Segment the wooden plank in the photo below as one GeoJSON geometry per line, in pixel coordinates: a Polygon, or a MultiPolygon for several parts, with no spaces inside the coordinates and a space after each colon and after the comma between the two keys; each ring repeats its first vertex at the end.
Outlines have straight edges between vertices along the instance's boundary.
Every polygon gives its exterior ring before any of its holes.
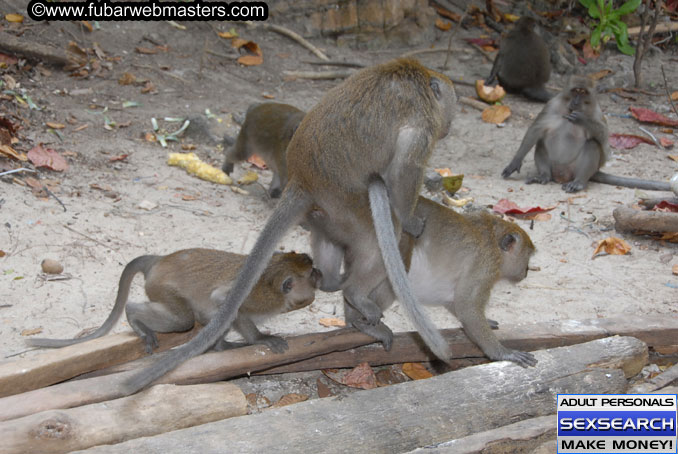
{"type": "Polygon", "coordinates": [[[117,443],[127,440],[203,424],[247,413],[247,403],[243,392],[233,384],[221,382],[212,384],[183,386],[167,385],[158,385],[135,395],[103,403],[89,405],[66,410],[43,412],[6,422],[0,424],[0,437],[3,453],[12,454],[35,453],[63,453],[103,444],[117,443]]]}
{"type": "Polygon", "coordinates": [[[557,415],[550,415],[525,420],[487,431],[477,433],[461,438],[441,443],[432,447],[414,449],[408,454],[485,454],[501,452],[506,453],[513,453],[517,452],[526,453],[538,448],[546,442],[557,437],[557,415]]]}
{"type": "MultiPolygon", "coordinates": [[[[343,350],[368,343],[373,342],[372,338],[353,329],[343,329],[324,333],[300,336],[288,339],[289,350],[282,354],[275,354],[262,345],[251,346],[220,352],[208,353],[189,360],[161,379],[160,383],[194,384],[215,381],[246,374],[251,371],[270,367],[277,364],[296,361],[310,356],[336,350],[343,350]]],[[[45,388],[29,391],[25,393],[0,398],[0,421],[12,419],[51,409],[68,408],[119,398],[126,395],[122,384],[135,370],[122,373],[62,383],[45,388]]]]}
{"type": "Polygon", "coordinates": [[[539,362],[536,367],[524,369],[510,362],[495,362],[448,373],[431,378],[356,393],[340,398],[317,399],[263,412],[113,445],[95,447],[83,452],[90,454],[110,454],[188,452],[214,454],[226,452],[251,453],[289,452],[302,453],[345,453],[357,449],[374,454],[402,452],[489,430],[514,422],[555,413],[557,393],[622,393],[626,387],[625,374],[638,373],[648,358],[647,346],[637,339],[628,337],[612,337],[577,345],[534,352],[539,362]]]}
{"type": "Polygon", "coordinates": [[[649,393],[665,387],[678,379],[678,364],[676,364],[661,373],[645,382],[637,384],[629,389],[628,393],[637,393],[641,394],[645,393],[649,393]]]}
{"type": "MultiPolygon", "coordinates": [[[[106,336],[79,344],[56,349],[48,349],[42,354],[27,358],[0,363],[0,397],[6,396],[40,388],[69,379],[83,373],[134,360],[146,355],[143,342],[136,334],[132,332],[106,336]]],[[[185,342],[193,336],[197,330],[187,332],[163,334],[158,334],[159,346],[158,351],[162,351],[185,342]]]]}

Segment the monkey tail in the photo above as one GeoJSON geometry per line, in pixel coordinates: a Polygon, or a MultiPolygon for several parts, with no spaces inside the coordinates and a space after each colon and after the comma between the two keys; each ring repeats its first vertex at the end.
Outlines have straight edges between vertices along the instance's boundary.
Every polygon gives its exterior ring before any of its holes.
{"type": "Polygon", "coordinates": [[[664,182],[640,179],[636,178],[618,176],[598,171],[589,180],[600,183],[638,189],[660,191],[672,191],[669,182],[664,182]]]}
{"type": "Polygon", "coordinates": [[[382,180],[378,179],[370,183],[368,190],[371,210],[379,247],[381,251],[388,277],[395,294],[407,312],[409,317],[427,345],[436,356],[445,361],[451,357],[447,343],[430,319],[421,309],[412,292],[404,265],[400,255],[392,221],[390,205],[386,186],[382,180]]]}
{"type": "Polygon", "coordinates": [[[136,258],[126,265],[121,275],[118,288],[118,292],[114,306],[111,312],[102,325],[91,334],[79,338],[69,339],[59,339],[37,338],[27,339],[26,342],[29,346],[51,348],[57,348],[76,344],[98,338],[108,333],[118,320],[123,312],[128,299],[130,287],[134,277],[137,273],[143,272],[145,276],[149,270],[158,260],[160,256],[150,255],[144,255],[136,258]]]}
{"type": "Polygon", "coordinates": [[[269,263],[278,244],[286,232],[299,222],[312,206],[313,201],[308,193],[291,182],[286,187],[274,210],[241,268],[235,281],[224,300],[220,302],[218,311],[204,328],[190,341],[168,352],[160,359],[150,366],[133,375],[124,383],[125,395],[137,392],[175,368],[184,361],[202,353],[215,344],[227,331],[233,323],[242,304],[260,278],[269,263]]]}

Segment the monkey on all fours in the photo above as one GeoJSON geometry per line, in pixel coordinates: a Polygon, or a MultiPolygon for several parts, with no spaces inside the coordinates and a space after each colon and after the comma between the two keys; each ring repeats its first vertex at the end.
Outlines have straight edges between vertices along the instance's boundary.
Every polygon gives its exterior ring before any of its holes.
{"type": "Polygon", "coordinates": [[[306,114],[292,105],[268,102],[251,105],[248,109],[244,122],[235,141],[229,137],[224,137],[225,152],[226,156],[222,169],[226,174],[231,175],[235,163],[246,160],[254,154],[259,155],[273,172],[273,178],[268,192],[272,198],[278,198],[287,181],[286,149],[295,131],[306,114]]]}
{"type": "MultiPolygon", "coordinates": [[[[127,264],[121,275],[115,305],[102,326],[89,335],[74,339],[48,339],[36,338],[27,340],[28,345],[42,347],[61,347],[100,337],[108,333],[125,309],[128,322],[133,329],[145,342],[147,352],[158,346],[156,333],[180,332],[192,329],[196,321],[205,326],[218,310],[219,301],[228,290],[246,257],[242,255],[217,250],[196,248],[181,250],[166,256],[147,255],[138,257],[127,264]],[[145,291],[150,301],[145,303],[127,303],[131,283],[136,273],[143,273],[145,278],[145,291]]],[[[321,278],[320,272],[314,268],[308,254],[280,253],[274,255],[254,289],[239,310],[233,326],[249,344],[262,344],[279,353],[287,348],[287,341],[277,336],[263,335],[254,322],[274,315],[302,308],[312,303],[321,278]]],[[[227,344],[222,337],[215,345],[218,350],[227,344]]]]}
{"type": "Polygon", "coordinates": [[[544,87],[550,78],[551,70],[550,56],[548,48],[541,37],[534,30],[536,22],[533,18],[523,16],[515,23],[514,27],[501,41],[499,50],[493,64],[491,72],[485,83],[492,84],[496,77],[502,87],[511,93],[519,93],[530,99],[541,102],[546,102],[554,96],[544,87]]]}
{"type": "MultiPolygon", "coordinates": [[[[502,278],[517,283],[526,277],[529,260],[535,249],[527,233],[517,225],[486,212],[479,212],[463,215],[421,196],[414,213],[425,220],[425,227],[420,237],[415,239],[407,234],[403,235],[400,246],[404,261],[409,264],[408,276],[417,302],[423,305],[443,305],[460,321],[467,336],[492,360],[510,360],[523,367],[534,366],[537,362],[532,354],[507,348],[500,343],[491,329],[498,329],[498,322],[485,319],[485,308],[494,284],[502,278]]],[[[382,310],[386,310],[396,299],[389,282],[385,280],[371,295],[382,310]]],[[[356,311],[345,304],[347,322],[362,330],[364,322],[356,311]]],[[[374,328],[377,332],[387,328],[379,326],[374,328]]]]}
{"type": "MultiPolygon", "coordinates": [[[[220,338],[236,316],[238,309],[253,288],[280,240],[289,229],[303,221],[307,223],[315,239],[312,246],[314,262],[323,274],[325,266],[336,266],[336,260],[324,260],[320,252],[343,257],[346,279],[340,284],[344,297],[370,324],[378,325],[382,311],[368,296],[387,276],[399,300],[417,327],[433,325],[414,300],[398,248],[399,234],[403,230],[419,236],[424,226],[423,220],[413,214],[422,180],[424,168],[436,141],[446,136],[449,131],[456,101],[455,90],[447,77],[426,68],[413,59],[399,59],[359,71],[331,90],[303,119],[287,148],[288,182],[279,201],[241,269],[238,277],[208,325],[193,339],[130,378],[125,384],[127,394],[139,390],[187,359],[203,352],[220,338]]],[[[424,339],[436,354],[444,358],[449,357],[447,345],[438,330],[422,329],[424,339]]]]}

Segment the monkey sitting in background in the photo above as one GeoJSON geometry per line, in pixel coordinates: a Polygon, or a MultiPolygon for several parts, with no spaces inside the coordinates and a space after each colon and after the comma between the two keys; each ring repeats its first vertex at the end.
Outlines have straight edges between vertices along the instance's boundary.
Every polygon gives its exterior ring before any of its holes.
{"type": "Polygon", "coordinates": [[[493,83],[496,77],[500,84],[508,93],[519,93],[530,99],[541,102],[549,101],[554,96],[544,88],[550,77],[551,71],[550,57],[548,48],[541,37],[534,30],[536,22],[533,18],[524,16],[515,23],[514,28],[501,41],[499,50],[493,64],[491,72],[485,82],[488,86],[493,83]]]}
{"type": "Polygon", "coordinates": [[[608,130],[607,123],[597,99],[594,81],[586,77],[572,75],[566,88],[557,96],[547,103],[534,122],[528,129],[515,156],[501,174],[505,179],[521,168],[522,162],[528,152],[535,146],[535,162],[537,169],[537,175],[527,179],[526,184],[536,183],[545,184],[553,180],[562,184],[563,190],[570,193],[579,191],[585,188],[589,180],[607,160],[610,154],[608,142],[608,130]]]}
{"type": "MultiPolygon", "coordinates": [[[[147,255],[138,257],[127,264],[121,275],[115,305],[103,325],[89,335],[74,339],[28,339],[27,343],[32,346],[53,348],[75,344],[100,337],[108,333],[121,315],[124,308],[130,326],[145,341],[147,353],[158,346],[156,332],[180,332],[192,329],[196,321],[205,326],[218,310],[217,304],[229,289],[246,257],[242,255],[217,250],[196,248],[181,250],[166,256],[147,255]],[[141,271],[145,278],[145,290],[150,302],[144,303],[127,303],[130,287],[134,276],[141,271]]],[[[312,260],[307,254],[287,253],[276,253],[273,257],[253,290],[238,312],[233,325],[248,344],[264,344],[277,354],[287,350],[287,342],[279,336],[261,334],[254,322],[274,315],[302,308],[311,304],[314,300],[322,275],[312,264],[312,260]]],[[[214,347],[221,350],[228,345],[222,337],[214,347]]]]}
{"type": "MultiPolygon", "coordinates": [[[[463,215],[421,196],[414,213],[425,220],[425,228],[419,239],[405,233],[399,245],[405,264],[409,264],[408,275],[416,301],[422,305],[443,305],[460,321],[467,336],[492,360],[509,360],[523,367],[534,366],[537,361],[531,353],[513,350],[503,346],[491,330],[498,328],[498,322],[485,319],[485,308],[494,284],[502,278],[517,283],[526,277],[529,260],[535,249],[527,233],[517,225],[486,212],[479,212],[463,215]]],[[[389,329],[383,324],[374,327],[366,324],[362,316],[345,303],[345,313],[347,322],[366,333],[378,337],[383,337],[383,331],[389,329]]],[[[385,311],[396,299],[388,280],[384,280],[374,291],[370,297],[385,311]]]]}
{"type": "Polygon", "coordinates": [[[285,104],[268,102],[266,103],[253,104],[248,108],[244,122],[236,139],[225,137],[223,141],[226,149],[225,153],[226,157],[222,169],[226,174],[231,175],[235,163],[246,160],[254,154],[261,156],[273,173],[273,178],[270,185],[269,194],[272,198],[279,198],[287,181],[286,149],[294,133],[306,114],[295,107],[285,104]]]}

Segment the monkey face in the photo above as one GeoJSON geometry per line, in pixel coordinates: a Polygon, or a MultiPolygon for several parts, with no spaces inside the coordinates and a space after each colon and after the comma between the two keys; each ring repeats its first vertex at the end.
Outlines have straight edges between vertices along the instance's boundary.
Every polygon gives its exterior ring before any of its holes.
{"type": "Polygon", "coordinates": [[[502,254],[501,277],[515,283],[524,279],[527,275],[530,258],[534,251],[534,247],[531,241],[524,232],[515,232],[504,235],[500,241],[500,247],[502,254]]]}
{"type": "Polygon", "coordinates": [[[322,280],[322,272],[315,268],[311,268],[308,272],[303,275],[297,275],[289,277],[283,281],[283,292],[285,300],[285,312],[293,311],[310,305],[315,300],[315,290],[319,287],[322,280]]]}

